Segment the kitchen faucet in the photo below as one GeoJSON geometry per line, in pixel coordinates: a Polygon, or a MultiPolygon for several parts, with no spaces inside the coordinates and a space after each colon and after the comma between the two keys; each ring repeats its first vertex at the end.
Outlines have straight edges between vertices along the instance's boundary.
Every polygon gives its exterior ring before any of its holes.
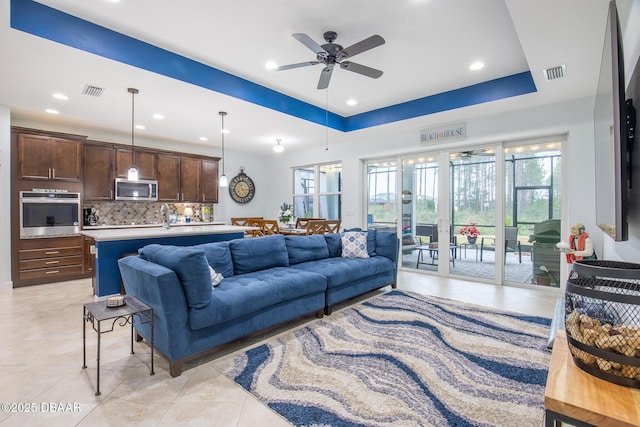
{"type": "Polygon", "coordinates": [[[161,205],[160,212],[161,217],[163,217],[163,226],[166,230],[170,228],[170,210],[168,204],[165,203],[161,205]]]}

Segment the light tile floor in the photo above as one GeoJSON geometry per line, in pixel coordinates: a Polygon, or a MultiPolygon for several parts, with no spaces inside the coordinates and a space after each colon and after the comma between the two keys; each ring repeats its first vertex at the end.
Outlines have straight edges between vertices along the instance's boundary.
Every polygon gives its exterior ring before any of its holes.
{"type": "MultiPolygon", "coordinates": [[[[90,279],[0,291],[0,404],[0,425],[5,426],[133,426],[164,426],[187,425],[228,426],[288,426],[287,422],[221,374],[208,361],[253,344],[262,339],[282,332],[285,328],[239,341],[209,357],[187,365],[181,377],[171,378],[168,372],[168,364],[162,356],[155,355],[155,375],[149,376],[150,349],[146,343],[135,343],[135,354],[130,354],[130,327],[117,327],[114,332],[103,335],[101,361],[101,396],[95,396],[96,372],[95,368],[96,344],[95,332],[87,324],[87,369],[82,369],[82,325],[83,303],[94,301],[90,279]]],[[[541,288],[500,287],[467,281],[439,278],[419,273],[400,271],[397,288],[406,290],[535,315],[551,317],[560,291],[541,288]]],[[[313,316],[297,321],[294,325],[315,321],[313,316]]],[[[378,291],[359,299],[377,295],[378,291]]]]}

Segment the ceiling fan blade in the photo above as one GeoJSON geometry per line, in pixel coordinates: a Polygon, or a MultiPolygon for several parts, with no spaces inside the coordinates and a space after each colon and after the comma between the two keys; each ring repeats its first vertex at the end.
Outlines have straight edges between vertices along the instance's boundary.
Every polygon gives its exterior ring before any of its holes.
{"type": "Polygon", "coordinates": [[[307,61],[309,62],[305,62],[280,66],[276,68],[276,71],[280,71],[309,66],[315,65],[321,63],[318,61],[307,61]]]}
{"type": "Polygon", "coordinates": [[[380,35],[374,35],[370,37],[352,45],[346,48],[339,52],[337,56],[340,58],[352,57],[358,54],[366,51],[381,45],[385,43],[385,41],[380,35]]]}
{"type": "Polygon", "coordinates": [[[296,33],[292,35],[292,36],[303,44],[308,48],[318,55],[325,55],[329,54],[323,48],[307,35],[303,33],[296,33]]]}
{"type": "Polygon", "coordinates": [[[379,70],[366,66],[348,61],[345,61],[340,64],[341,68],[367,76],[376,79],[382,76],[383,72],[379,70]]]}
{"type": "Polygon", "coordinates": [[[333,69],[333,65],[328,65],[322,70],[318,84],[317,89],[322,90],[320,89],[325,89],[328,87],[331,77],[333,69]]]}

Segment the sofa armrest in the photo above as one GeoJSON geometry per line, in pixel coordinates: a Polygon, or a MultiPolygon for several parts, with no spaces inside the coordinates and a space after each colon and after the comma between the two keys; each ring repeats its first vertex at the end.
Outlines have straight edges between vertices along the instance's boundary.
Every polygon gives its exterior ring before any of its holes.
{"type": "MultiPolygon", "coordinates": [[[[172,360],[181,359],[189,347],[189,338],[190,332],[186,299],[181,285],[174,271],[136,256],[130,256],[118,260],[119,267],[124,285],[127,294],[137,298],[153,308],[155,325],[154,338],[156,346],[165,356],[172,360]]],[[[140,324],[136,323],[136,327],[145,338],[150,339],[150,324],[140,324]]]]}

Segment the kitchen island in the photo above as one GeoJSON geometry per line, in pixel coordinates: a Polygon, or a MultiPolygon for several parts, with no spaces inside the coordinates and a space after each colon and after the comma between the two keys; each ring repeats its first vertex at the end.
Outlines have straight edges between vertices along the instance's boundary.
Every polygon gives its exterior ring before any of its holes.
{"type": "Polygon", "coordinates": [[[214,225],[180,226],[167,229],[160,226],[152,227],[101,228],[85,229],[80,233],[95,240],[95,254],[96,258],[94,280],[95,296],[104,296],[121,293],[118,261],[122,256],[130,254],[137,254],[138,249],[152,243],[182,246],[243,238],[245,231],[253,229],[253,227],[248,227],[216,224],[214,225]]]}

